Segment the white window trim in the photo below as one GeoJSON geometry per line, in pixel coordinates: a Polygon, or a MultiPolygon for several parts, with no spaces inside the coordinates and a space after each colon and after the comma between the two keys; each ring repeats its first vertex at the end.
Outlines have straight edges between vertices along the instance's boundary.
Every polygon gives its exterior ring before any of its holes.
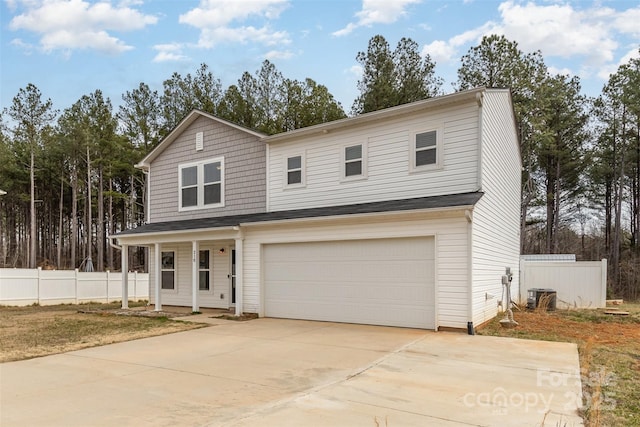
{"type": "Polygon", "coordinates": [[[160,266],[160,275],[164,271],[174,271],[174,289],[166,289],[162,288],[162,277],[160,277],[160,289],[162,293],[173,294],[177,294],[179,286],[178,277],[178,252],[177,248],[169,247],[161,247],[160,250],[161,254],[160,259],[162,263],[162,253],[165,252],[173,252],[174,260],[174,266],[173,270],[165,269],[162,268],[162,264],[160,266]]]}
{"type": "Polygon", "coordinates": [[[178,211],[181,212],[198,210],[225,207],[225,174],[224,157],[217,157],[195,162],[186,163],[178,165],[178,211]],[[221,186],[220,203],[204,205],[204,165],[208,164],[216,162],[220,162],[221,172],[220,182],[221,186]],[[198,203],[196,206],[182,207],[182,191],[183,187],[182,182],[182,169],[197,166],[197,199],[198,203]]]}
{"type": "Polygon", "coordinates": [[[292,152],[284,155],[283,162],[283,187],[286,189],[298,188],[302,188],[306,186],[306,156],[305,150],[301,152],[292,152]],[[288,184],[288,173],[289,172],[288,165],[288,159],[293,157],[297,157],[301,157],[301,183],[288,184]]]}
{"type": "Polygon", "coordinates": [[[200,247],[198,251],[209,251],[209,269],[201,269],[199,263],[199,258],[200,254],[198,252],[198,289],[199,293],[204,294],[209,294],[213,293],[213,264],[214,260],[213,258],[214,254],[213,253],[213,249],[209,247],[200,247]],[[199,278],[199,273],[202,271],[209,271],[209,290],[204,290],[200,289],[199,278]]]}
{"type": "Polygon", "coordinates": [[[346,182],[364,180],[368,178],[368,145],[366,141],[365,142],[344,144],[341,147],[341,153],[340,157],[341,165],[341,171],[340,182],[346,182]],[[362,165],[362,170],[360,175],[346,176],[346,148],[355,146],[359,145],[362,147],[362,155],[361,159],[362,165]]]}
{"type": "Polygon", "coordinates": [[[435,170],[442,169],[443,165],[443,126],[434,126],[436,127],[423,128],[410,132],[409,137],[409,172],[411,173],[435,170]],[[433,131],[436,131],[436,162],[433,164],[419,166],[415,166],[416,158],[416,135],[433,131]]]}

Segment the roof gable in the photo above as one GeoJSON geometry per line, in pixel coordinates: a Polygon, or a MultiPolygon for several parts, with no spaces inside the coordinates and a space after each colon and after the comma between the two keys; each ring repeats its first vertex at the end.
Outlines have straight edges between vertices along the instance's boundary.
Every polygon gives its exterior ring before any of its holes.
{"type": "Polygon", "coordinates": [[[416,112],[438,108],[475,100],[479,105],[482,101],[482,96],[484,92],[495,90],[482,87],[477,88],[431,98],[375,111],[356,116],[324,123],[264,137],[263,140],[268,144],[281,142],[314,134],[324,134],[338,130],[405,115],[416,112]]]}
{"type": "Polygon", "coordinates": [[[139,162],[135,166],[142,169],[148,169],[151,163],[168,147],[193,123],[201,116],[221,124],[235,129],[261,139],[267,135],[249,129],[236,124],[217,117],[208,113],[198,110],[192,110],[163,140],[139,162]]]}

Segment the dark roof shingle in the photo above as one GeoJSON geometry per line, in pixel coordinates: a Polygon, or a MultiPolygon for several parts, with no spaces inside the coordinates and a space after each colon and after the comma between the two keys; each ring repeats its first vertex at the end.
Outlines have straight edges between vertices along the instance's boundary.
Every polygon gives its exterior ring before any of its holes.
{"type": "Polygon", "coordinates": [[[146,224],[136,228],[123,231],[115,235],[115,237],[130,235],[150,234],[162,232],[181,231],[216,228],[222,228],[269,221],[286,221],[286,220],[374,213],[444,208],[460,206],[474,206],[482,196],[482,192],[467,193],[396,200],[314,208],[228,216],[186,220],[181,220],[146,224]]]}

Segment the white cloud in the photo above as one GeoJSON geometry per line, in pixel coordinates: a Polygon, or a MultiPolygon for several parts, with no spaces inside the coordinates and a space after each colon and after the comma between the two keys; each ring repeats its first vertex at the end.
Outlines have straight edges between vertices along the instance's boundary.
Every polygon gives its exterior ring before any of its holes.
{"type": "Polygon", "coordinates": [[[285,44],[290,44],[289,34],[284,31],[273,31],[267,26],[256,28],[252,26],[244,26],[235,28],[227,27],[206,28],[201,30],[200,38],[198,42],[198,47],[205,48],[211,48],[222,42],[242,43],[255,42],[261,43],[265,45],[270,46],[285,44]]]}
{"type": "Polygon", "coordinates": [[[548,70],[551,75],[567,75],[571,76],[575,74],[571,69],[565,67],[561,68],[559,68],[552,66],[548,66],[548,70]]]}
{"type": "Polygon", "coordinates": [[[363,0],[362,9],[355,14],[356,22],[349,23],[343,28],[332,33],[332,35],[337,37],[347,35],[357,28],[364,26],[370,26],[376,24],[389,24],[395,22],[406,14],[406,7],[411,4],[420,3],[421,0],[363,0]]]}
{"type": "Polygon", "coordinates": [[[350,75],[354,76],[359,79],[362,77],[364,71],[362,66],[358,65],[353,65],[347,70],[346,71],[347,74],[352,74],[350,75]]]}
{"type": "Polygon", "coordinates": [[[422,56],[426,56],[428,53],[436,63],[450,62],[453,58],[456,51],[454,46],[449,43],[437,40],[424,46],[422,50],[422,56]]]}
{"type": "Polygon", "coordinates": [[[523,51],[532,51],[540,49],[544,56],[557,56],[567,58],[574,56],[584,56],[588,65],[600,65],[612,60],[614,51],[618,46],[612,34],[611,27],[611,19],[616,12],[608,8],[577,10],[568,4],[554,5],[537,5],[533,3],[522,5],[510,1],[500,4],[499,9],[502,16],[502,25],[504,33],[507,37],[518,41],[519,45],[523,51]]]}
{"type": "Polygon", "coordinates": [[[77,49],[94,49],[103,53],[117,54],[134,48],[121,40],[109,34],[109,31],[132,31],[142,29],[157,22],[157,17],[144,14],[127,6],[114,6],[109,2],[92,3],[82,0],[24,0],[20,1],[12,0],[14,7],[21,7],[25,10],[10,21],[9,28],[14,31],[19,30],[29,31],[40,35],[40,47],[46,51],[62,50],[67,52],[77,49]]]}
{"type": "Polygon", "coordinates": [[[635,37],[640,37],[640,6],[633,9],[629,9],[617,15],[614,20],[614,27],[618,32],[629,34],[635,37]]]}
{"type": "Polygon", "coordinates": [[[30,44],[23,41],[22,39],[17,38],[12,40],[11,40],[10,44],[15,47],[22,50],[24,54],[29,55],[30,55],[33,50],[34,50],[34,46],[30,44]]]}
{"type": "Polygon", "coordinates": [[[436,40],[422,48],[422,56],[429,54],[436,63],[451,63],[460,60],[459,48],[474,42],[479,42],[484,35],[493,33],[500,34],[500,31],[493,22],[488,22],[482,26],[465,32],[455,36],[447,41],[436,40]]]}
{"type": "MultiPolygon", "coordinates": [[[[523,52],[541,51],[544,58],[549,62],[555,57],[567,59],[580,58],[583,65],[578,74],[584,76],[597,74],[601,77],[608,78],[609,73],[617,68],[618,64],[612,64],[618,48],[617,34],[640,35],[640,7],[619,11],[598,5],[588,8],[576,8],[565,2],[545,2],[545,3],[505,1],[498,6],[501,18],[498,22],[489,21],[481,26],[457,35],[447,40],[435,40],[423,47],[422,54],[428,53],[438,62],[451,62],[458,59],[468,47],[478,44],[483,36],[491,34],[504,35],[507,39],[516,41],[523,52]]],[[[576,74],[567,69],[557,68],[557,72],[576,74]]]]}
{"type": "Polygon", "coordinates": [[[599,69],[598,74],[597,72],[598,77],[605,81],[609,79],[610,75],[616,73],[621,65],[628,64],[632,59],[636,58],[640,58],[640,53],[638,47],[636,47],[629,51],[616,63],[608,64],[599,69]]]}
{"type": "Polygon", "coordinates": [[[288,0],[256,0],[248,1],[226,0],[201,0],[199,6],[179,16],[179,22],[197,28],[201,31],[198,46],[204,48],[210,48],[222,42],[233,42],[237,43],[258,42],[266,45],[287,44],[291,42],[287,32],[273,30],[267,23],[259,27],[251,25],[232,25],[236,23],[254,19],[254,20],[267,21],[277,19],[281,13],[288,5],[288,0]]]}
{"type": "Polygon", "coordinates": [[[168,44],[161,44],[153,46],[153,49],[159,51],[156,55],[153,60],[153,62],[172,62],[188,60],[189,58],[183,54],[183,46],[178,43],[172,43],[168,44]]]}
{"type": "Polygon", "coordinates": [[[293,57],[293,53],[290,51],[283,51],[274,50],[267,52],[265,55],[265,59],[273,60],[278,59],[289,59],[293,57]]]}

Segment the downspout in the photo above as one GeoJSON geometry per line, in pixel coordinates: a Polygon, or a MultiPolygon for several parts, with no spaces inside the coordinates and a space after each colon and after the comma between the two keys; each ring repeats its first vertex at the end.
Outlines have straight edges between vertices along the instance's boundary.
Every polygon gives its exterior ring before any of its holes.
{"type": "MultiPolygon", "coordinates": [[[[468,312],[467,333],[470,335],[475,335],[473,320],[473,210],[465,210],[465,216],[468,224],[467,228],[468,238],[468,251],[467,255],[468,265],[468,312]]],[[[478,157],[477,164],[477,185],[478,191],[482,191],[482,168],[483,164],[482,159],[483,137],[483,112],[484,92],[480,92],[476,94],[476,102],[478,109],[478,120],[477,153],[478,157]]]]}
{"type": "Polygon", "coordinates": [[[468,314],[467,331],[468,335],[475,335],[475,332],[473,322],[473,260],[472,256],[473,252],[472,245],[473,247],[472,228],[473,214],[472,210],[465,210],[465,217],[467,221],[467,231],[468,239],[467,237],[468,247],[467,253],[468,273],[468,314]]]}

